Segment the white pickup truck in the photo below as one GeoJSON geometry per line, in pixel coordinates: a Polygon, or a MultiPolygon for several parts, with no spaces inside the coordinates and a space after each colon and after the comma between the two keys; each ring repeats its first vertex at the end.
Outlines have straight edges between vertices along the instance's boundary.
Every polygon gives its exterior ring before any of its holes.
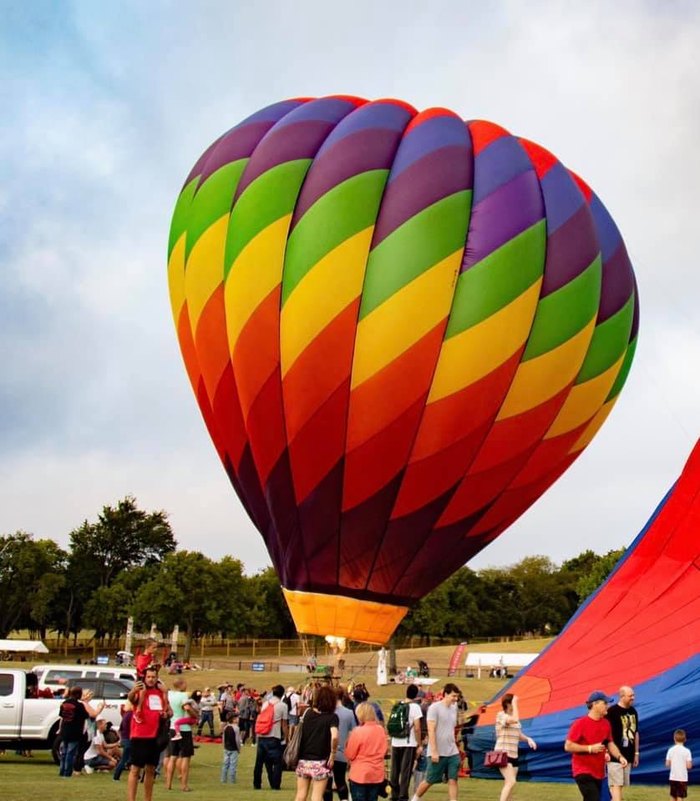
{"type": "MultiPolygon", "coordinates": [[[[56,758],[54,743],[59,726],[59,709],[63,699],[39,698],[27,697],[28,689],[27,672],[20,670],[0,669],[0,748],[53,750],[56,758]]],[[[98,706],[105,700],[104,710],[99,714],[112,722],[114,727],[118,728],[120,721],[120,706],[124,703],[123,698],[115,699],[102,699],[95,697],[91,703],[98,706]]],[[[29,681],[29,685],[37,681],[32,675],[29,681]]]]}

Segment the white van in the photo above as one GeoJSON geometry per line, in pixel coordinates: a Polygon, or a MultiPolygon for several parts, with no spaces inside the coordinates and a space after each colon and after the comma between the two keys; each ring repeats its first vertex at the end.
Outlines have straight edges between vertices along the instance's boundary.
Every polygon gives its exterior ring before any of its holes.
{"type": "Polygon", "coordinates": [[[114,666],[68,664],[46,664],[33,667],[32,672],[38,676],[38,689],[48,688],[54,691],[63,688],[71,681],[74,685],[80,678],[113,678],[132,683],[136,681],[136,672],[133,668],[114,666]]]}

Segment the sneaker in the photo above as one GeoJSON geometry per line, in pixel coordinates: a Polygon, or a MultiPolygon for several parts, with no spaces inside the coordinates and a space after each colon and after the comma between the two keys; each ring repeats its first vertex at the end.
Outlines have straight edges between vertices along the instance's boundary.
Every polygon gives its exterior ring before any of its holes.
{"type": "Polygon", "coordinates": [[[171,741],[177,741],[182,739],[182,735],[178,733],[176,733],[171,737],[171,741]]]}
{"type": "Polygon", "coordinates": [[[95,772],[94,768],[93,768],[88,765],[84,765],[83,769],[85,773],[89,775],[94,773],[95,772]]]}

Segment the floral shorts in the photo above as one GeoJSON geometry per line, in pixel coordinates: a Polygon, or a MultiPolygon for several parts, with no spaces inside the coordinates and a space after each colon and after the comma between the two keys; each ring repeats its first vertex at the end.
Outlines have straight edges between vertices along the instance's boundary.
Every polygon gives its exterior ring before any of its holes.
{"type": "Polygon", "coordinates": [[[299,777],[309,779],[316,781],[325,781],[333,774],[325,761],[309,760],[299,760],[296,770],[296,775],[299,777]]]}

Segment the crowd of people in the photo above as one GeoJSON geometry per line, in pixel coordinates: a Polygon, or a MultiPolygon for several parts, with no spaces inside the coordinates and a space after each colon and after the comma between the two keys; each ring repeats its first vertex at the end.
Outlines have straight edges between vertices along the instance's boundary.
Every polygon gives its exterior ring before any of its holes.
{"type": "MultiPolygon", "coordinates": [[[[117,782],[127,770],[128,801],[135,801],[142,782],[146,801],[151,801],[157,774],[162,776],[166,787],[189,792],[189,772],[195,734],[220,739],[222,750],[220,782],[237,782],[240,751],[249,743],[256,748],[252,780],[252,789],[262,789],[264,773],[271,789],[280,790],[284,768],[296,771],[296,801],[331,801],[334,793],[343,801],[375,801],[388,796],[394,801],[419,801],[434,784],[446,785],[449,801],[458,801],[458,777],[472,757],[466,737],[473,720],[457,713],[467,707],[458,687],[449,681],[436,696],[407,684],[404,699],[394,704],[386,720],[380,705],[372,700],[364,683],[346,687],[311,679],[302,687],[277,685],[260,693],[239,682],[188,693],[186,678],[179,674],[166,691],[153,658],[156,649],[148,646],[137,666],[138,678],[124,705],[118,733],[101,715],[105,703],[97,704],[78,687],[73,687],[60,707],[60,777],[68,778],[80,772],[109,771],[117,782]]],[[[640,762],[639,716],[634,705],[634,689],[623,686],[617,701],[596,690],[586,699],[587,713],[573,723],[562,746],[572,759],[572,774],[584,801],[599,801],[606,777],[613,801],[622,801],[632,771],[640,762]]],[[[516,695],[504,694],[495,722],[497,764],[503,779],[499,801],[509,801],[518,777],[520,746],[536,749],[537,743],[522,730],[518,700],[516,695]]],[[[685,799],[692,756],[683,730],[677,730],[667,756],[671,799],[685,799]]]]}

